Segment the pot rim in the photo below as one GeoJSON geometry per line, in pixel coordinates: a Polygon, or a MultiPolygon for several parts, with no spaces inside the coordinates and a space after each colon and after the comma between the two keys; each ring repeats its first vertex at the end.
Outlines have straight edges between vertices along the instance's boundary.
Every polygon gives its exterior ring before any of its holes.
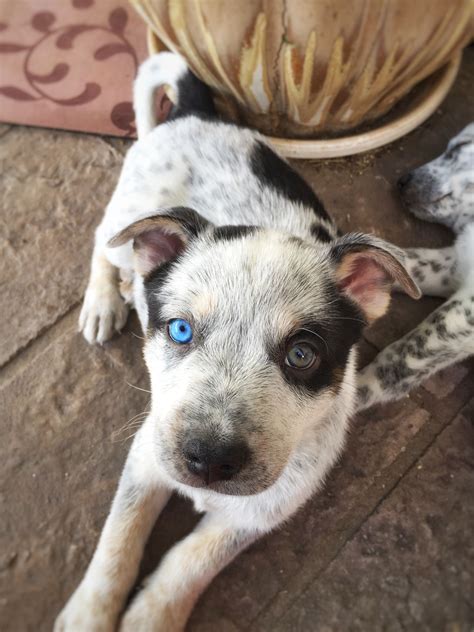
{"type": "MultiPolygon", "coordinates": [[[[408,109],[388,122],[382,124],[369,131],[346,135],[331,139],[290,139],[263,135],[277,152],[283,157],[295,159],[325,159],[350,156],[374,150],[391,143],[411,132],[429,118],[435,111],[446,97],[456,78],[462,58],[462,52],[458,52],[440,69],[424,80],[426,84],[423,91],[408,109]]],[[[150,55],[164,50],[163,44],[149,26],[147,32],[147,40],[148,50],[150,55]]],[[[410,93],[404,98],[410,100],[410,93]]]]}

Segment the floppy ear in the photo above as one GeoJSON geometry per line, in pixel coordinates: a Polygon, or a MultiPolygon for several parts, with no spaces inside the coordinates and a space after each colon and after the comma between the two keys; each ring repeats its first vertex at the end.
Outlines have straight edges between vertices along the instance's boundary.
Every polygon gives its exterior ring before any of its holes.
{"type": "Polygon", "coordinates": [[[408,273],[403,264],[404,254],[399,248],[372,236],[353,233],[345,235],[336,241],[331,251],[332,258],[336,265],[336,281],[339,289],[357,303],[369,322],[378,318],[385,313],[389,305],[392,286],[396,283],[411,297],[417,299],[421,296],[420,290],[408,273]]]}
{"type": "Polygon", "coordinates": [[[162,209],[163,212],[140,220],[130,225],[112,238],[108,243],[108,247],[118,247],[133,239],[133,245],[135,257],[134,263],[136,271],[144,277],[162,264],[173,259],[183,252],[191,240],[211,224],[195,211],[185,207],[174,207],[169,209],[162,209]]]}

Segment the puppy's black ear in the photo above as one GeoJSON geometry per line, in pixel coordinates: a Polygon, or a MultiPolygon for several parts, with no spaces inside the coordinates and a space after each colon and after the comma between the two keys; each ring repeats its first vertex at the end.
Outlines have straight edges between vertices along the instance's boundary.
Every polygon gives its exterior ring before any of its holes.
{"type": "Polygon", "coordinates": [[[175,207],[168,209],[164,209],[158,214],[144,218],[132,224],[113,237],[108,243],[109,248],[120,246],[133,239],[133,244],[135,256],[135,268],[138,273],[145,276],[164,263],[173,259],[185,250],[190,241],[197,237],[199,233],[212,225],[194,210],[184,207],[175,207]]]}
{"type": "Polygon", "coordinates": [[[404,257],[403,251],[389,243],[372,236],[361,234],[352,233],[343,236],[334,243],[331,252],[331,256],[336,266],[336,281],[339,289],[356,302],[370,323],[384,314],[389,306],[392,286],[396,283],[411,297],[416,299],[421,296],[421,292],[403,265],[404,257]]]}

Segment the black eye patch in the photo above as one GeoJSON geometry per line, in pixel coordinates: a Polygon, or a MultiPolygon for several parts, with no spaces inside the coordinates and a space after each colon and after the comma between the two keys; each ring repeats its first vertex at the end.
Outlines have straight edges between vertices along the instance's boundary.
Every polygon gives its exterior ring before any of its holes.
{"type": "Polygon", "coordinates": [[[269,356],[280,368],[287,382],[296,388],[316,393],[324,388],[338,385],[342,378],[349,354],[353,346],[360,338],[364,327],[366,323],[361,313],[355,305],[343,296],[335,292],[335,296],[328,300],[328,315],[323,319],[303,321],[297,330],[270,350],[269,356]],[[318,356],[317,360],[307,369],[297,369],[284,360],[288,351],[288,345],[299,344],[303,345],[307,344],[314,348],[318,356]]]}

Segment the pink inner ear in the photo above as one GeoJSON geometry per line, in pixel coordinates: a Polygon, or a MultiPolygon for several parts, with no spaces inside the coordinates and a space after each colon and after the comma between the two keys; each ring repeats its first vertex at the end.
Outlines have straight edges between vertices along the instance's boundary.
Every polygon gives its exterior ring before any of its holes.
{"type": "Polygon", "coordinates": [[[161,229],[157,229],[143,233],[135,238],[135,242],[134,247],[138,257],[139,261],[140,270],[143,274],[147,274],[165,262],[174,258],[184,250],[185,245],[182,237],[175,233],[166,232],[161,229]]]}
{"type": "Polygon", "coordinates": [[[348,275],[340,280],[340,288],[348,291],[352,294],[357,294],[364,291],[368,286],[375,286],[379,287],[387,282],[388,278],[386,272],[382,267],[375,263],[373,259],[368,257],[359,256],[352,261],[348,275]]]}
{"type": "Polygon", "coordinates": [[[157,122],[162,123],[166,121],[169,115],[173,105],[166,93],[164,86],[160,86],[155,93],[155,106],[157,122]]]}
{"type": "Polygon", "coordinates": [[[384,313],[388,305],[390,295],[389,293],[390,289],[389,278],[385,270],[371,258],[360,255],[356,255],[352,260],[346,274],[340,279],[338,284],[340,289],[348,293],[360,306],[369,318],[376,318],[384,313]]]}

